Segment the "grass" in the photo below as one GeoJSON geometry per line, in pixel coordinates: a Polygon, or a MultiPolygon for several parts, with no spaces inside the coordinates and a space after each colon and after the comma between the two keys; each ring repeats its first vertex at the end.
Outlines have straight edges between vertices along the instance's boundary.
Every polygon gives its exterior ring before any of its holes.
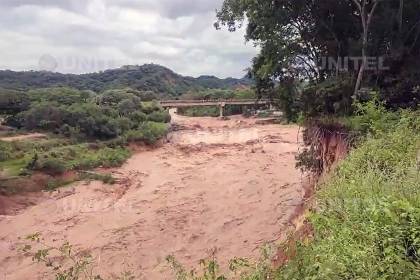
{"type": "Polygon", "coordinates": [[[6,177],[10,177],[19,176],[21,173],[26,167],[29,161],[29,157],[22,157],[24,158],[13,159],[2,162],[0,162],[0,171],[2,171],[3,176],[6,177]]]}
{"type": "Polygon", "coordinates": [[[99,167],[104,167],[106,168],[119,166],[127,160],[130,156],[128,149],[121,147],[112,148],[106,147],[95,149],[90,148],[88,144],[79,144],[77,145],[73,145],[55,148],[40,154],[36,154],[33,159],[32,169],[42,171],[53,174],[60,174],[72,170],[87,170],[99,167]]]}
{"type": "Polygon", "coordinates": [[[79,174],[73,178],[54,178],[48,181],[47,185],[45,186],[45,190],[49,191],[53,191],[57,189],[62,187],[67,186],[73,183],[81,180],[86,181],[101,181],[106,184],[112,185],[116,182],[115,178],[113,178],[111,174],[101,174],[92,172],[88,173],[81,172],[80,174],[79,174]]]}
{"type": "Polygon", "coordinates": [[[138,130],[131,130],[126,132],[125,136],[128,142],[143,142],[147,144],[151,145],[155,143],[166,135],[168,131],[168,125],[164,123],[148,121],[143,124],[138,130]]]}
{"type": "Polygon", "coordinates": [[[55,178],[48,181],[46,187],[45,185],[45,190],[48,191],[53,191],[57,189],[62,187],[67,186],[78,180],[76,179],[67,179],[55,178]]]}
{"type": "MultiPolygon", "coordinates": [[[[59,175],[72,170],[90,170],[99,167],[103,167],[107,168],[121,166],[130,156],[130,152],[125,146],[130,142],[140,142],[152,145],[165,136],[168,130],[168,124],[159,122],[146,121],[136,130],[130,130],[124,135],[120,137],[106,141],[99,141],[92,143],[81,143],[76,140],[68,138],[49,135],[51,136],[47,139],[25,140],[21,141],[9,142],[0,141],[0,175],[3,177],[14,177],[32,170],[44,172],[51,175],[59,175]]],[[[160,115],[156,112],[155,118],[166,117],[160,115]]]]}
{"type": "Polygon", "coordinates": [[[94,181],[102,181],[103,183],[112,185],[115,184],[116,180],[111,174],[104,174],[96,173],[90,172],[92,173],[81,173],[80,178],[80,179],[89,181],[93,180],[94,181]]]}
{"type": "MultiPolygon", "coordinates": [[[[111,184],[115,182],[114,177],[107,175],[83,175],[68,182],[56,177],[70,171],[76,171],[91,170],[98,167],[108,168],[121,166],[132,154],[127,147],[128,142],[142,142],[148,144],[153,144],[165,135],[168,130],[168,124],[147,121],[141,125],[138,130],[131,130],[124,136],[106,141],[99,141],[92,143],[81,143],[69,138],[53,136],[52,134],[48,139],[25,140],[12,142],[0,141],[0,178],[6,180],[15,179],[25,175],[29,175],[34,171],[42,172],[54,176],[45,187],[48,191],[73,182],[78,179],[99,180],[111,184]]],[[[14,193],[19,192],[19,188],[14,188],[14,193]]]]}
{"type": "MultiPolygon", "coordinates": [[[[159,122],[145,121],[135,130],[131,130],[119,137],[105,141],[96,140],[96,142],[88,143],[69,138],[53,135],[49,135],[48,139],[25,140],[12,142],[0,141],[0,179],[7,181],[7,184],[0,185],[0,190],[6,193],[15,193],[24,192],[26,188],[19,183],[22,176],[30,175],[35,171],[44,173],[48,175],[52,176],[44,187],[47,190],[53,190],[79,180],[100,180],[107,184],[111,184],[115,183],[115,179],[111,175],[103,174],[88,174],[81,172],[80,175],[70,179],[62,179],[62,175],[70,171],[82,171],[91,170],[99,167],[108,168],[121,166],[132,154],[126,145],[131,142],[138,142],[150,145],[154,144],[160,139],[165,136],[168,131],[168,124],[159,122]]],[[[166,118],[166,115],[157,112],[152,116],[157,119],[166,118]]],[[[153,109],[155,105],[152,102],[149,106],[153,109]]],[[[31,180],[28,176],[27,180],[31,180]]]]}
{"type": "Polygon", "coordinates": [[[98,167],[117,167],[124,163],[130,155],[130,151],[126,148],[122,146],[108,147],[108,143],[90,144],[85,143],[73,145],[57,145],[57,139],[51,139],[50,143],[45,142],[33,144],[16,142],[9,144],[13,147],[11,150],[11,158],[4,161],[0,161],[0,175],[3,180],[0,186],[0,191],[6,194],[16,194],[20,192],[24,192],[28,186],[33,186],[34,189],[44,188],[46,190],[53,190],[80,180],[100,180],[107,184],[111,184],[115,183],[115,179],[109,174],[84,173],[80,172],[79,175],[71,176],[58,176],[70,171],[78,171],[89,170],[98,167]],[[21,176],[32,174],[33,171],[39,171],[50,175],[44,186],[37,186],[32,184],[30,177],[25,178],[21,176]],[[27,147],[46,147],[42,149],[34,149],[27,147]]]}
{"type": "Polygon", "coordinates": [[[218,117],[220,114],[219,107],[215,106],[209,106],[207,107],[198,107],[180,108],[178,109],[178,113],[185,116],[194,117],[218,117]]]}
{"type": "Polygon", "coordinates": [[[335,172],[333,176],[317,194],[317,210],[308,218],[315,229],[315,238],[310,244],[299,244],[297,256],[288,265],[276,272],[276,279],[419,279],[420,271],[420,183],[416,160],[420,142],[420,123],[417,114],[404,112],[394,122],[385,124],[391,129],[386,128],[384,124],[372,123],[370,127],[371,134],[367,140],[351,153],[335,172]]]}
{"type": "MultiPolygon", "coordinates": [[[[43,264],[51,273],[51,279],[63,280],[67,279],[78,280],[76,279],[95,280],[107,279],[94,272],[96,269],[97,258],[93,256],[87,251],[79,252],[67,241],[57,246],[56,242],[52,244],[47,244],[40,233],[35,233],[20,239],[23,241],[23,245],[16,249],[24,256],[31,256],[34,263],[39,264],[43,264]]],[[[120,273],[116,274],[112,279],[125,280],[131,280],[138,279],[131,271],[124,270],[120,273]]]]}

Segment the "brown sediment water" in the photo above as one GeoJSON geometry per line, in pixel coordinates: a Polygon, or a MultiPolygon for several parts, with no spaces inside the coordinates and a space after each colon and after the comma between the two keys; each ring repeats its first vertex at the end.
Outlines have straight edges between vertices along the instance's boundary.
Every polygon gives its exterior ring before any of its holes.
{"type": "Polygon", "coordinates": [[[0,216],[0,279],[39,279],[52,278],[52,273],[40,264],[33,264],[31,258],[23,255],[17,250],[22,243],[20,237],[37,232],[41,233],[49,244],[58,245],[67,240],[79,251],[90,251],[95,258],[95,271],[108,279],[126,270],[133,272],[137,279],[173,279],[165,261],[165,256],[174,255],[177,260],[188,267],[197,267],[198,261],[215,252],[217,258],[224,266],[233,257],[256,258],[260,257],[260,248],[266,243],[278,241],[285,235],[290,225],[290,220],[303,203],[304,195],[300,172],[295,169],[295,156],[299,147],[298,126],[256,125],[254,119],[234,117],[226,121],[210,118],[190,118],[174,115],[173,121],[185,129],[169,134],[168,142],[159,148],[134,154],[122,167],[110,171],[119,182],[112,186],[97,182],[86,183],[81,182],[48,194],[48,198],[40,203],[12,216],[0,216]]]}

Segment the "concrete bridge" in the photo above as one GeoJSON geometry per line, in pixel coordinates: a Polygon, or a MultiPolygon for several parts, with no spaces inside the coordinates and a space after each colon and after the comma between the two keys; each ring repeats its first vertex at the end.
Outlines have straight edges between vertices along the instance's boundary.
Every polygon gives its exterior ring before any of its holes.
{"type": "Polygon", "coordinates": [[[270,105],[271,108],[272,103],[270,100],[264,99],[208,99],[204,100],[162,100],[158,103],[164,108],[175,108],[190,107],[194,107],[201,106],[199,107],[210,106],[218,106],[220,110],[220,117],[223,117],[224,107],[227,105],[241,105],[245,106],[256,105],[270,105]]]}

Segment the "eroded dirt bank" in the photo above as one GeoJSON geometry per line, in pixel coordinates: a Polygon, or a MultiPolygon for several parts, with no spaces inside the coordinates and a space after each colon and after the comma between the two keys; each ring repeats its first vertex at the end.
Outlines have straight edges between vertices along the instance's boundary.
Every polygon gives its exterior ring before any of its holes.
{"type": "Polygon", "coordinates": [[[105,278],[129,269],[140,279],[171,279],[164,257],[172,253],[181,263],[191,266],[195,265],[211,251],[217,249],[216,257],[223,263],[234,257],[258,258],[260,246],[265,243],[275,241],[282,237],[289,226],[290,219],[303,200],[304,192],[301,182],[301,173],[295,169],[295,155],[298,149],[297,139],[298,128],[294,126],[267,125],[258,126],[253,119],[248,120],[237,117],[228,121],[206,118],[193,119],[175,116],[174,121],[186,130],[177,131],[169,136],[169,142],[160,148],[135,154],[124,166],[113,171],[114,176],[119,178],[118,184],[110,186],[95,181],[89,184],[81,183],[50,194],[48,199],[14,216],[0,216],[0,279],[45,279],[49,274],[42,265],[33,264],[30,257],[25,257],[17,252],[20,242],[19,237],[36,232],[42,233],[48,243],[59,245],[66,239],[80,250],[90,250],[97,259],[97,269],[105,278]]]}

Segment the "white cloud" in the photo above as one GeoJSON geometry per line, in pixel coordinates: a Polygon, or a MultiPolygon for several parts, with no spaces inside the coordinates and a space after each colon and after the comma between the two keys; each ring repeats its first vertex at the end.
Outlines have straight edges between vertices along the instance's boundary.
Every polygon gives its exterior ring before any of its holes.
{"type": "Polygon", "coordinates": [[[40,57],[45,54],[55,57],[59,64],[57,71],[79,73],[103,70],[108,67],[117,67],[123,64],[140,64],[153,62],[166,66],[181,74],[195,76],[206,74],[224,77],[230,76],[239,77],[244,75],[243,69],[250,66],[250,59],[255,55],[256,51],[251,44],[244,45],[243,30],[233,33],[215,30],[213,26],[215,19],[215,9],[221,5],[221,0],[73,0],[66,1],[61,0],[1,0],[0,5],[0,35],[3,39],[0,43],[0,68],[23,70],[36,69],[40,57]]]}

